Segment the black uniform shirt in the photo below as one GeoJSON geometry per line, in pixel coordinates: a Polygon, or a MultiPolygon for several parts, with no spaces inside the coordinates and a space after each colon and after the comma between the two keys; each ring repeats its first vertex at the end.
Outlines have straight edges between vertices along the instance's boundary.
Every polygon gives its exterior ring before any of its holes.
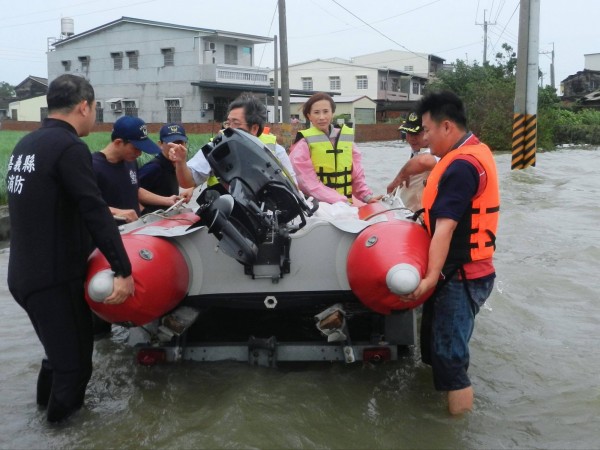
{"type": "Polygon", "coordinates": [[[110,207],[122,209],[133,209],[139,217],[140,213],[140,206],[138,198],[139,183],[137,177],[137,166],[136,162],[122,161],[115,163],[108,161],[105,154],[101,152],[97,152],[92,155],[92,164],[102,196],[110,207]]]}
{"type": "Polygon", "coordinates": [[[45,119],[41,128],[26,135],[16,146],[10,158],[6,177],[11,230],[8,283],[10,289],[22,296],[43,289],[85,276],[88,257],[95,244],[107,258],[113,271],[118,275],[127,276],[131,274],[131,266],[115,222],[98,188],[92,167],[90,150],[69,123],[55,119],[45,119]]]}
{"type": "MultiPolygon", "coordinates": [[[[174,166],[172,162],[161,153],[148,162],[138,170],[139,186],[155,194],[168,197],[179,194],[179,186],[174,166]]],[[[162,206],[152,205],[146,205],[143,213],[148,213],[163,208],[162,206]]]]}

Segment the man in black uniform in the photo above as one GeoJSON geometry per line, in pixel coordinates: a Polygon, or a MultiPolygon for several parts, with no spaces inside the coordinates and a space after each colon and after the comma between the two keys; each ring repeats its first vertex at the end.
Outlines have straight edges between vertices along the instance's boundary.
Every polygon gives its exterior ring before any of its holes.
{"type": "MultiPolygon", "coordinates": [[[[173,195],[178,195],[187,203],[191,198],[193,191],[193,187],[184,190],[180,190],[176,174],[174,163],[169,158],[170,149],[174,146],[181,146],[187,152],[188,139],[184,128],[181,124],[171,123],[161,127],[159,135],[160,139],[158,143],[161,151],[156,157],[148,162],[139,169],[137,174],[140,187],[148,191],[158,195],[167,197],[173,195]]],[[[147,214],[158,210],[164,207],[160,206],[147,204],[141,214],[147,214]]]]}
{"type": "Polygon", "coordinates": [[[137,175],[137,160],[143,152],[156,155],[161,153],[161,149],[149,138],[146,123],[141,118],[125,115],[115,121],[111,135],[111,142],[102,150],[92,155],[92,163],[98,184],[104,199],[108,204],[112,214],[123,219],[127,223],[137,220],[140,214],[140,204],[147,206],[154,205],[161,209],[169,208],[180,199],[178,193],[172,193],[166,196],[156,194],[140,186],[137,175]]]}
{"type": "Polygon", "coordinates": [[[115,222],[97,186],[89,149],[79,137],[89,134],[95,122],[96,110],[93,87],[83,78],[72,75],[61,75],[50,84],[47,95],[48,117],[39,129],[25,136],[16,146],[9,160],[6,180],[11,227],[8,286],[15,300],[25,309],[44,348],[46,357],[42,362],[37,385],[37,404],[47,408],[47,421],[58,422],[68,417],[83,405],[86,387],[91,376],[93,347],[92,316],[84,297],[84,281],[88,256],[95,246],[105,255],[115,273],[113,293],[104,300],[108,304],[123,303],[134,291],[131,266],[115,222]]]}

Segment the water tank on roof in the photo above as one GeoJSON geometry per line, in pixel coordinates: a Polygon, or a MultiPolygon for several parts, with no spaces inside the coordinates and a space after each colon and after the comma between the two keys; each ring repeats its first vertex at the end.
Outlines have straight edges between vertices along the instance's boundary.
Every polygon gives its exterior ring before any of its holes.
{"type": "Polygon", "coordinates": [[[69,18],[65,17],[66,18],[61,18],[61,36],[65,37],[69,37],[73,35],[74,35],[74,22],[73,18],[69,18]]]}

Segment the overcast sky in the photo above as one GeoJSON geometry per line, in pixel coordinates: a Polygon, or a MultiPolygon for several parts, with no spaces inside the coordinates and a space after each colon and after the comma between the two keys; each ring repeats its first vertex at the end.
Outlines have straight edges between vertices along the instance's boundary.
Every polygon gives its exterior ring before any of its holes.
{"type": "MultiPolygon", "coordinates": [[[[437,55],[451,62],[460,59],[470,62],[483,60],[484,21],[488,22],[488,60],[492,60],[505,41],[516,50],[518,45],[519,0],[356,0],[286,0],[289,64],[319,58],[339,57],[344,58],[390,49],[407,50],[437,55]]],[[[128,0],[126,5],[123,0],[10,0],[10,9],[3,5],[3,25],[0,29],[0,80],[16,85],[30,75],[47,77],[46,55],[49,39],[60,36],[61,17],[72,17],[76,34],[118,19],[124,16],[156,21],[264,36],[279,35],[277,7],[277,0],[128,0]]],[[[539,66],[544,75],[544,84],[550,84],[551,51],[555,51],[555,74],[557,89],[562,80],[584,68],[584,54],[600,53],[600,2],[588,0],[541,0],[540,10],[539,66]]],[[[274,67],[273,44],[256,46],[255,65],[274,67]]]]}

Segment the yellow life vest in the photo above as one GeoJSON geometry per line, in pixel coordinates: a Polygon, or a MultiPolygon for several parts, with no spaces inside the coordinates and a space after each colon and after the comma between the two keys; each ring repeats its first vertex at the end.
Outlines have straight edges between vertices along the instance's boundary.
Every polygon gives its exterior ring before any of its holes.
{"type": "Polygon", "coordinates": [[[354,130],[344,124],[340,130],[334,146],[327,135],[317,128],[313,127],[298,132],[308,143],[311,159],[316,173],[322,183],[348,198],[352,199],[352,169],[353,165],[352,150],[354,138],[354,130]]]}
{"type": "Polygon", "coordinates": [[[259,137],[258,135],[258,139],[265,144],[270,151],[275,155],[276,149],[277,139],[275,135],[271,134],[266,134],[263,132],[259,137]]]}

